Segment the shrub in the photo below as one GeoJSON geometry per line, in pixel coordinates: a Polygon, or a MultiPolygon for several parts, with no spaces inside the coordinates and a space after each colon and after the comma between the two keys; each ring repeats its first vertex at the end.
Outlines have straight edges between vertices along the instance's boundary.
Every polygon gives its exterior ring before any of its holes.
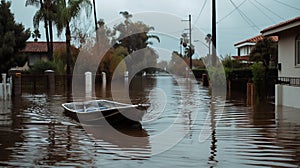
{"type": "Polygon", "coordinates": [[[30,70],[31,73],[43,73],[47,70],[51,70],[56,71],[56,66],[53,62],[47,61],[37,61],[30,70]]]}
{"type": "Polygon", "coordinates": [[[260,100],[264,100],[266,97],[266,75],[266,69],[263,65],[262,63],[256,63],[252,65],[252,71],[253,77],[252,79],[254,83],[255,92],[256,98],[258,98],[260,100]]]}
{"type": "Polygon", "coordinates": [[[208,71],[208,75],[210,82],[213,86],[219,86],[217,87],[222,86],[220,87],[225,86],[226,86],[226,76],[225,71],[223,67],[224,66],[216,66],[214,67],[209,67],[207,71],[208,71]]]}

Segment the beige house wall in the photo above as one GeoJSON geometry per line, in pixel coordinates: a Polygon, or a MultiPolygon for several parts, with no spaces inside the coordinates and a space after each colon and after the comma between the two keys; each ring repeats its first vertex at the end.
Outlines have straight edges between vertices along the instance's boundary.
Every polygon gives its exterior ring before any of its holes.
{"type": "Polygon", "coordinates": [[[281,63],[281,71],[278,72],[279,77],[300,77],[300,66],[296,66],[296,46],[295,42],[297,34],[296,32],[290,31],[285,31],[281,33],[280,33],[279,37],[278,50],[278,63],[281,63]]]}

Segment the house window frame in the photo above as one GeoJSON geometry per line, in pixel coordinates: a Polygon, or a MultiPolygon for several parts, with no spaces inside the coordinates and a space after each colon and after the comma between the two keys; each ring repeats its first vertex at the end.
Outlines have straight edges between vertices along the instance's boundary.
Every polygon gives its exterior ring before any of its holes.
{"type": "Polygon", "coordinates": [[[300,35],[298,35],[296,36],[295,45],[295,50],[296,48],[295,57],[295,66],[300,68],[300,35]]]}

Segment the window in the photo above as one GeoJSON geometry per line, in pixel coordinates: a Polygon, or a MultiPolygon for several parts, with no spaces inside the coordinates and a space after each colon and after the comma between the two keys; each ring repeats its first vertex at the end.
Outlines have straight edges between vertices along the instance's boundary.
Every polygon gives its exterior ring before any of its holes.
{"type": "Polygon", "coordinates": [[[296,39],[296,65],[299,66],[300,66],[300,35],[298,35],[296,39]]]}

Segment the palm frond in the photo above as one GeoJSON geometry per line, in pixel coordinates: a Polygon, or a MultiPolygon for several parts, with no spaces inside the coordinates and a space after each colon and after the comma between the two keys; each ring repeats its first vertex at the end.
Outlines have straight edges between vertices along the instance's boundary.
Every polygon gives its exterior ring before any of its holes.
{"type": "Polygon", "coordinates": [[[160,44],[160,38],[158,36],[154,35],[148,35],[148,38],[153,38],[156,39],[160,44]]]}
{"type": "Polygon", "coordinates": [[[40,0],[26,0],[25,5],[26,6],[34,6],[39,8],[40,6],[40,0]]]}
{"type": "Polygon", "coordinates": [[[63,30],[67,25],[67,24],[71,22],[72,19],[80,15],[81,10],[84,8],[86,11],[87,16],[90,16],[90,14],[92,10],[92,5],[90,1],[88,0],[69,0],[66,4],[66,0],[56,0],[57,7],[56,12],[57,10],[57,15],[55,20],[54,21],[55,24],[57,28],[58,34],[58,36],[60,36],[63,30]]]}
{"type": "Polygon", "coordinates": [[[42,21],[44,17],[44,10],[40,10],[36,12],[33,18],[33,24],[35,29],[37,29],[39,26],[40,21],[42,21]]]}

